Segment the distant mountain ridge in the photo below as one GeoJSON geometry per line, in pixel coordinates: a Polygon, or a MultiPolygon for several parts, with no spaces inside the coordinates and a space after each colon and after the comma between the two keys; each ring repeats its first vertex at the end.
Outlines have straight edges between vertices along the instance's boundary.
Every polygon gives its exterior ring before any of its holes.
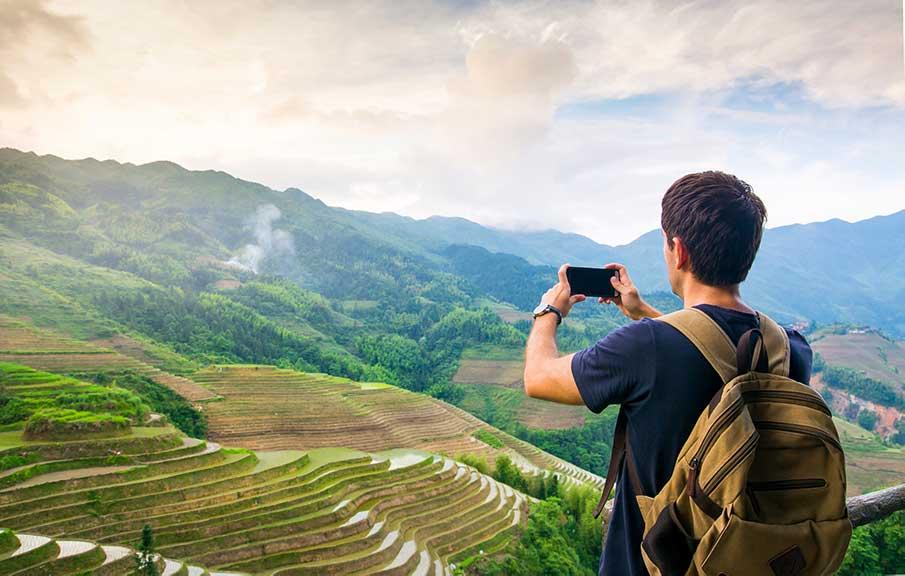
{"type": "MultiPolygon", "coordinates": [[[[840,219],[804,224],[796,224],[766,229],[757,259],[742,289],[744,298],[785,322],[807,319],[823,324],[842,322],[875,326],[901,338],[905,335],[905,226],[905,209],[895,213],[849,223],[840,219]]],[[[462,218],[434,217],[418,220],[390,213],[355,212],[363,219],[387,232],[417,237],[434,249],[457,244],[479,246],[489,251],[519,256],[528,264],[543,268],[568,262],[573,265],[598,266],[615,260],[627,265],[637,285],[645,292],[670,291],[664,271],[661,231],[653,230],[625,245],[615,246],[600,244],[584,236],[552,230],[533,232],[510,231],[486,227],[462,218]]],[[[512,267],[507,260],[503,266],[512,267]]]]}
{"type": "MultiPolygon", "coordinates": [[[[19,215],[23,203],[31,206],[41,227],[56,218],[60,222],[38,235],[17,215],[6,226],[25,238],[55,250],[74,251],[87,223],[99,229],[91,232],[154,254],[158,267],[186,268],[179,274],[190,274],[197,258],[227,260],[254,239],[247,219],[262,205],[275,205],[282,216],[273,226],[284,226],[294,237],[295,253],[278,266],[274,258],[264,271],[283,275],[328,296],[363,297],[380,292],[386,298],[411,282],[426,282],[431,290],[482,292],[482,286],[462,284],[447,275],[463,268],[450,257],[449,246],[475,245],[491,252],[481,256],[488,270],[471,270],[473,279],[497,270],[492,253],[515,255],[499,268],[516,274],[507,283],[514,284],[516,278],[532,278],[531,286],[553,282],[551,267],[567,261],[575,265],[601,265],[608,261],[625,262],[643,292],[669,291],[663,269],[660,231],[654,230],[623,246],[601,245],[586,237],[552,230],[533,232],[499,230],[461,218],[435,217],[418,220],[392,213],[372,213],[331,207],[296,188],[278,191],[216,171],[189,171],[169,161],[136,166],[113,161],[69,160],[0,148],[0,203],[20,206],[10,213],[19,215]],[[122,240],[134,228],[157,240],[122,240]],[[69,214],[78,211],[78,226],[69,214]]],[[[784,322],[807,319],[823,324],[842,322],[872,325],[900,338],[905,335],[905,210],[852,223],[835,220],[767,229],[760,252],[742,292],[747,301],[784,322]]],[[[524,309],[530,295],[515,303],[524,309]]]]}

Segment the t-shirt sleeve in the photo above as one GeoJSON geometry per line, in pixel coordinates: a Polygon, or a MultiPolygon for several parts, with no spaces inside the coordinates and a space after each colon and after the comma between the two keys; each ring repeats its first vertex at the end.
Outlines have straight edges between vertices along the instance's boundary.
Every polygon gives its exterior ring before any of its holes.
{"type": "Polygon", "coordinates": [[[655,366],[653,332],[650,320],[644,320],[631,323],[610,333],[593,345],[576,353],[571,362],[572,373],[583,401],[592,412],[599,413],[610,404],[627,404],[642,397],[653,381],[655,366]]]}
{"type": "Polygon", "coordinates": [[[809,385],[810,378],[812,370],[813,354],[809,344],[805,338],[797,330],[791,329],[787,329],[787,333],[789,337],[790,349],[790,378],[807,385],[809,385]]]}

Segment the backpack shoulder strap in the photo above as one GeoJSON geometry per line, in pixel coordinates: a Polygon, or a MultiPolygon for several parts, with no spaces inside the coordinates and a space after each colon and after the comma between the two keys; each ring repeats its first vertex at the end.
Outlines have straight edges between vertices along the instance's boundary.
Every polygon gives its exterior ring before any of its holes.
{"type": "Polygon", "coordinates": [[[628,438],[627,417],[624,411],[620,408],[615,428],[610,460],[605,479],[605,484],[599,501],[593,513],[594,518],[598,518],[603,510],[611,492],[616,483],[623,461],[635,495],[644,495],[643,491],[632,454],[628,438]]]}
{"type": "Polygon", "coordinates": [[[760,326],[768,358],[769,372],[775,374],[788,377],[790,370],[790,345],[788,335],[785,329],[764,314],[759,313],[760,326]]]}
{"type": "Polygon", "coordinates": [[[737,375],[736,354],[736,346],[719,325],[707,313],[695,308],[686,308],[656,318],[656,320],[664,322],[674,327],[689,339],[717,372],[724,384],[730,381],[737,375]]]}

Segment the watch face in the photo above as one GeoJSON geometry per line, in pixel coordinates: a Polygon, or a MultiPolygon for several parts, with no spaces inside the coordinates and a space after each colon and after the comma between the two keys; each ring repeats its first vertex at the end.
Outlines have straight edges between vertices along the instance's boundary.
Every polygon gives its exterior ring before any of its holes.
{"type": "Polygon", "coordinates": [[[533,313],[535,316],[538,315],[542,314],[546,309],[547,305],[542,303],[541,303],[534,309],[533,313]]]}

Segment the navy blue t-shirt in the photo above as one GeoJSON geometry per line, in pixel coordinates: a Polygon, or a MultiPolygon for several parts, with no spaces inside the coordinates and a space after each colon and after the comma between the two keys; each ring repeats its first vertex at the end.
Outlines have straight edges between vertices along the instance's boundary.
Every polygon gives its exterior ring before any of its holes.
{"type": "MultiPolygon", "coordinates": [[[[670,324],[650,319],[642,319],[615,330],[592,346],[575,354],[571,365],[574,378],[584,402],[591,411],[598,413],[609,405],[620,404],[627,415],[627,428],[632,452],[643,490],[650,496],[655,495],[670,478],[680,450],[700,415],[722,382],[718,374],[688,339],[670,324]]],[[[626,474],[621,473],[617,486],[615,508],[608,530],[598,574],[614,576],[647,574],[640,551],[644,524],[626,474]]],[[[710,305],[695,306],[712,317],[736,344],[743,333],[757,326],[756,315],[710,305]]],[[[812,355],[809,345],[797,331],[787,329],[791,348],[790,377],[805,384],[809,383],[812,355]]]]}

